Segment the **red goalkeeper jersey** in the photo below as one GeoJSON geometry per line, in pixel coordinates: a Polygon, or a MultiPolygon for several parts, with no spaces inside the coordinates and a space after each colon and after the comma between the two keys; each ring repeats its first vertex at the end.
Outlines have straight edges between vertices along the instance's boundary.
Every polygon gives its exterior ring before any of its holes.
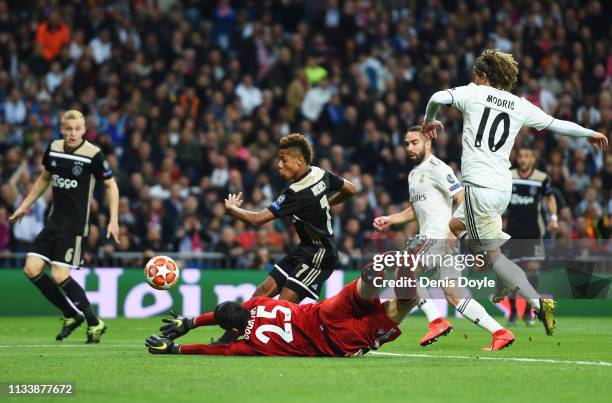
{"type": "Polygon", "coordinates": [[[364,301],[356,293],[356,282],[354,281],[343,288],[339,294],[320,303],[299,305],[285,301],[259,297],[250,299],[242,304],[250,311],[250,318],[242,339],[223,345],[208,345],[204,344],[182,345],[180,349],[181,354],[289,356],[337,356],[360,355],[398,337],[402,333],[397,326],[386,314],[380,300],[364,301]]]}

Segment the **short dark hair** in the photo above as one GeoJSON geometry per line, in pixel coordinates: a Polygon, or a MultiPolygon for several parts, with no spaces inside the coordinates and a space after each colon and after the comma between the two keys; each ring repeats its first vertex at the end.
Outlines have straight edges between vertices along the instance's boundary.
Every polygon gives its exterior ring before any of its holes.
{"type": "Polygon", "coordinates": [[[214,318],[217,324],[222,328],[226,330],[236,329],[240,331],[244,331],[248,323],[250,316],[249,310],[244,307],[239,303],[232,301],[227,301],[218,305],[215,309],[214,314],[214,318]]]}
{"type": "Polygon", "coordinates": [[[314,158],[314,153],[312,148],[310,144],[307,140],[303,135],[298,133],[294,133],[280,139],[279,148],[281,150],[286,149],[290,149],[299,153],[304,159],[306,163],[311,164],[314,158]]]}

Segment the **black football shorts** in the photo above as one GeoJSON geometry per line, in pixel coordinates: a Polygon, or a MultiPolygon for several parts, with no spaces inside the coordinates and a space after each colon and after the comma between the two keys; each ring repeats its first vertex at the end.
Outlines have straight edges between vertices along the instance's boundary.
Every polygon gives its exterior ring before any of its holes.
{"type": "Polygon", "coordinates": [[[298,246],[274,264],[274,269],[270,272],[270,276],[275,280],[279,290],[286,287],[296,292],[302,299],[307,297],[318,300],[324,282],[329,278],[336,266],[338,261],[336,256],[332,254],[325,255],[325,249],[314,248],[298,246]]]}
{"type": "Polygon", "coordinates": [[[63,231],[47,224],[34,241],[30,250],[27,255],[37,257],[43,260],[48,264],[61,266],[69,268],[77,268],[81,266],[82,262],[81,258],[82,252],[82,248],[86,242],[86,237],[71,231],[63,231]]]}

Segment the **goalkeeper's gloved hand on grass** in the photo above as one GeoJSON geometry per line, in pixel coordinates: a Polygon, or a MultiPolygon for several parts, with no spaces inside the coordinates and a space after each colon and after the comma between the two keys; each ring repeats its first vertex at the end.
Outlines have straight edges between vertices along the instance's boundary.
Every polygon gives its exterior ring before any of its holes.
{"type": "Polygon", "coordinates": [[[194,319],[178,315],[173,309],[170,313],[173,316],[170,318],[165,318],[161,320],[167,325],[160,326],[160,330],[163,337],[173,340],[186,334],[190,330],[195,327],[194,319]]]}
{"type": "Polygon", "coordinates": [[[147,337],[145,341],[145,346],[148,347],[148,351],[153,354],[179,354],[180,345],[174,343],[174,341],[168,338],[162,337],[156,335],[152,335],[147,337]]]}

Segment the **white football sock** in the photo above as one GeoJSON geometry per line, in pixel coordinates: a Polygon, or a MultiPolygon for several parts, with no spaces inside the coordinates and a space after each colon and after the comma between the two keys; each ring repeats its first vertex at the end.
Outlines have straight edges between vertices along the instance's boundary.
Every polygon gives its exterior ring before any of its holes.
{"type": "Polygon", "coordinates": [[[427,317],[428,321],[431,322],[441,317],[442,316],[434,304],[427,288],[422,287],[417,283],[417,293],[419,300],[418,305],[420,309],[424,312],[427,317]]]}
{"type": "Polygon", "coordinates": [[[464,316],[479,326],[489,331],[491,334],[503,328],[500,324],[489,315],[481,304],[469,297],[460,300],[457,306],[457,310],[464,316]]]}

